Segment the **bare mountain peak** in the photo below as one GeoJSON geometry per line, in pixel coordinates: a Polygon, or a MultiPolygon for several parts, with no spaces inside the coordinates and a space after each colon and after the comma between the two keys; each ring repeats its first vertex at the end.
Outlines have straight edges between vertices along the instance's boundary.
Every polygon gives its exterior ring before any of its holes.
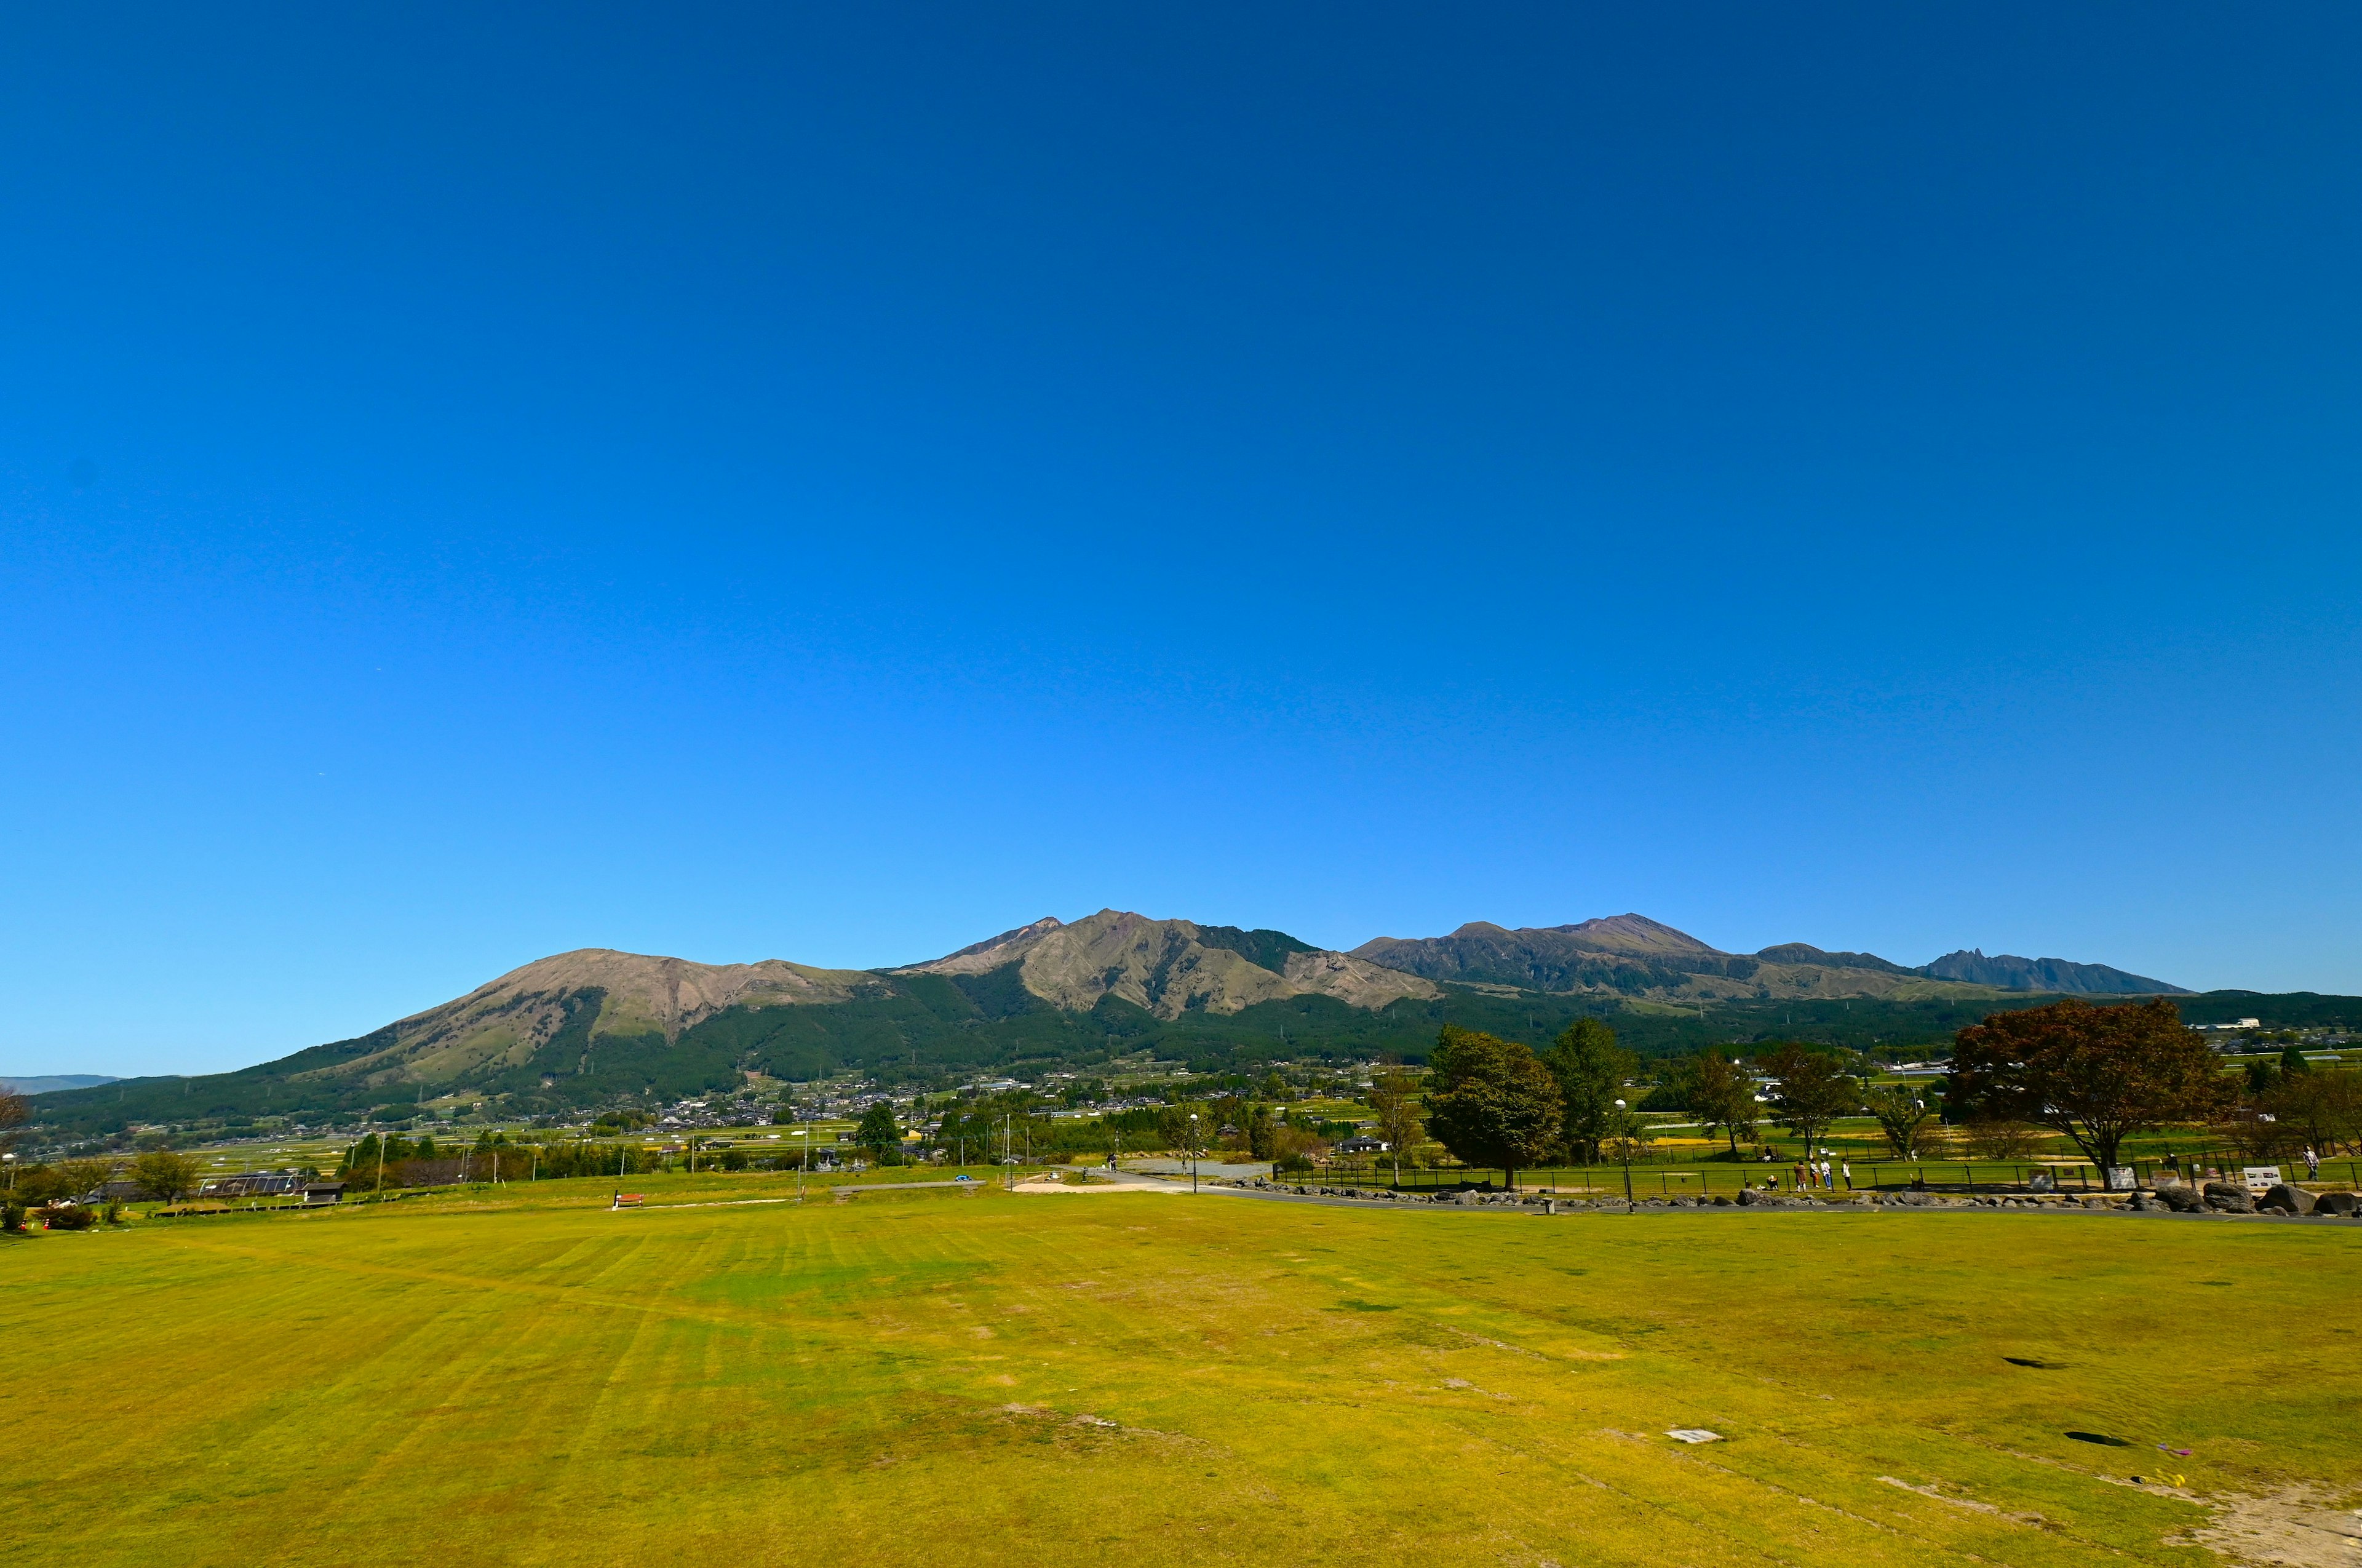
{"type": "Polygon", "coordinates": [[[1721,951],[1685,933],[1634,911],[1619,915],[1590,919],[1574,924],[1544,929],[1587,939],[1602,947],[1720,955],[1721,951]]]}
{"type": "Polygon", "coordinates": [[[1014,965],[1024,991],[1064,1010],[1087,1010],[1106,996],[1170,1019],[1189,1011],[1225,1014],[1264,1001],[1313,993],[1328,995],[1357,1007],[1376,1008],[1407,997],[1428,998],[1439,993],[1426,979],[1312,946],[1277,931],[1209,925],[1109,908],[1067,924],[1044,922],[933,961],[908,966],[894,973],[977,977],[1014,965]]]}
{"type": "Polygon", "coordinates": [[[1045,916],[1041,919],[963,948],[947,956],[955,959],[1021,944],[1031,939],[1062,928],[1065,924],[1056,916],[1045,916]]]}

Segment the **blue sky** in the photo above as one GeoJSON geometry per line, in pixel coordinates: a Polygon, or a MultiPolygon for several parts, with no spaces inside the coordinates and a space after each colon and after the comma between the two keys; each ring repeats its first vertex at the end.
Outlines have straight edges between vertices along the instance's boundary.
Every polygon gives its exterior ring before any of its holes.
{"type": "Polygon", "coordinates": [[[2115,964],[2190,985],[2357,991],[2356,512],[2362,491],[2362,111],[2350,87],[2362,19],[2350,6],[1147,6],[17,8],[0,22],[0,1067],[13,1072],[215,1070],[362,1031],[570,946],[867,966],[930,956],[1032,918],[1116,907],[1286,931],[1325,944],[1640,910],[1736,950],[1797,939],[1919,963],[1958,945],[2115,964]]]}

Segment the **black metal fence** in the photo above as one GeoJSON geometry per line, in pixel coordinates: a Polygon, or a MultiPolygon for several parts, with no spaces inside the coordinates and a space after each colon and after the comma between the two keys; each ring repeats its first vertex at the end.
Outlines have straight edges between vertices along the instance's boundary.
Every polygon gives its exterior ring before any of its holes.
{"type": "MultiPolygon", "coordinates": [[[[1628,1184],[1635,1197],[1735,1195],[1743,1188],[1824,1191],[1816,1165],[1777,1160],[1694,1164],[1679,1169],[1662,1162],[1519,1168],[1516,1174],[1519,1188],[1622,1195],[1628,1184]]],[[[1832,1157],[1827,1191],[2062,1192],[2098,1193],[2106,1190],[2103,1171],[2089,1163],[1977,1160],[1838,1160],[1832,1157]]],[[[1325,1184],[1416,1191],[1505,1188],[1508,1173],[1502,1168],[1456,1165],[1403,1166],[1399,1182],[1389,1161],[1331,1160],[1321,1166],[1317,1179],[1325,1184]]],[[[2242,1179],[2243,1172],[2270,1164],[2213,1151],[2172,1161],[2136,1160],[2129,1166],[2137,1186],[2149,1187],[2161,1177],[2195,1182],[2242,1179]]],[[[2362,1190],[2362,1160],[2323,1161],[2316,1175],[2302,1161],[2275,1164],[2277,1180],[2362,1190]]]]}

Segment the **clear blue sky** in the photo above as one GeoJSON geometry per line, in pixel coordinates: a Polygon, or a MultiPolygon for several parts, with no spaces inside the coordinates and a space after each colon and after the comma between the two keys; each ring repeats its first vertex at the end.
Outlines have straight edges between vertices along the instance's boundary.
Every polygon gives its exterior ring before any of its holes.
{"type": "Polygon", "coordinates": [[[928,957],[1032,918],[1116,907],[1287,931],[1325,944],[1639,910],[1738,950],[1797,939],[1919,963],[1957,945],[2112,963],[2190,985],[2362,991],[2356,600],[2362,471],[2362,10],[2290,6],[1609,6],[13,7],[0,21],[0,1070],[214,1070],[358,1032],[570,946],[866,966],[928,957]]]}

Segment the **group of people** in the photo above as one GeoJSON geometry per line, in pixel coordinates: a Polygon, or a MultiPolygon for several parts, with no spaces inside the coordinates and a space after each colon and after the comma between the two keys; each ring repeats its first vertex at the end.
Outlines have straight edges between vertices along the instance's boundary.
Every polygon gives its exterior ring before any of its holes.
{"type": "Polygon", "coordinates": [[[1796,1163],[1794,1168],[1794,1178],[1796,1190],[1835,1190],[1838,1181],[1841,1179],[1847,1190],[1852,1189],[1849,1162],[1838,1161],[1834,1169],[1826,1150],[1822,1150],[1817,1162],[1810,1157],[1796,1163]]]}

